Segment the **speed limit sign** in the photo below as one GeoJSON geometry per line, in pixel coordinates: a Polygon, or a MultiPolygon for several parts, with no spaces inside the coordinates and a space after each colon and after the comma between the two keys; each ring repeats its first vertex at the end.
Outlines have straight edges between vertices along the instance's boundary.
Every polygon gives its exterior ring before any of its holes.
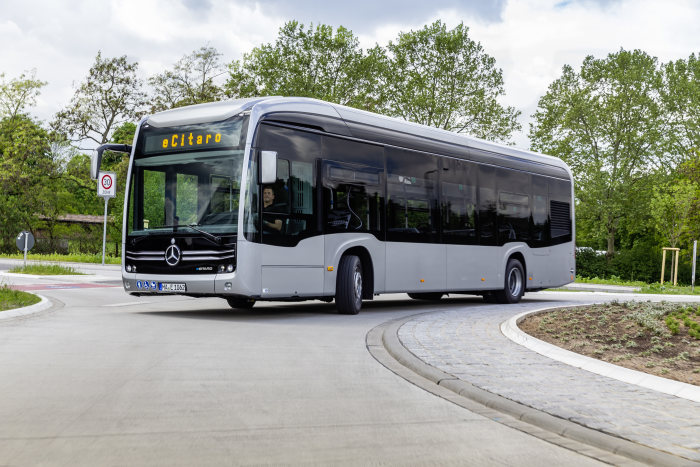
{"type": "Polygon", "coordinates": [[[109,198],[116,196],[116,173],[112,172],[100,172],[98,178],[98,196],[109,198]]]}

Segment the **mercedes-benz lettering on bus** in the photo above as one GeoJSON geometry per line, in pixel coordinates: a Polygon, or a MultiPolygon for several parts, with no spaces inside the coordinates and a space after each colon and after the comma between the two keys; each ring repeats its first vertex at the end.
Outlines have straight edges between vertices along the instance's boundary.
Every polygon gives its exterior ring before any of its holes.
{"type": "MultiPolygon", "coordinates": [[[[133,147],[109,145],[108,149],[131,151],[123,229],[123,283],[127,292],[137,295],[182,294],[198,297],[223,297],[235,308],[247,308],[261,300],[335,300],[340,313],[358,313],[363,301],[382,293],[407,292],[412,298],[435,300],[446,294],[470,293],[507,304],[519,301],[524,292],[562,285],[575,278],[572,174],[562,160],[313,99],[273,97],[246,99],[174,109],[147,117],[139,124],[133,147]]],[[[102,147],[93,165],[99,167],[102,147]]]]}

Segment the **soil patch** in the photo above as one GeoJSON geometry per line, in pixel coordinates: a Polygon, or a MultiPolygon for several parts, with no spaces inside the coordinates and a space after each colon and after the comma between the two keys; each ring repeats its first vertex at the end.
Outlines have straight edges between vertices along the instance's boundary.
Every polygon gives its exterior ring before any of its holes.
{"type": "Polygon", "coordinates": [[[684,304],[661,302],[615,302],[605,304],[560,309],[528,317],[519,324],[520,329],[537,338],[571,351],[624,367],[675,380],[700,386],[700,307],[696,304],[684,304]]]}

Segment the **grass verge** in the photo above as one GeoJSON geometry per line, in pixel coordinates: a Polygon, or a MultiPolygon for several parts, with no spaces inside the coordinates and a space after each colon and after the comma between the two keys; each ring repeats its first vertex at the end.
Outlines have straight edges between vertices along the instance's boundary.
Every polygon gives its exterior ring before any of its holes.
{"type": "Polygon", "coordinates": [[[641,281],[630,281],[624,280],[616,276],[604,279],[596,277],[590,278],[576,275],[576,282],[581,283],[595,284],[612,285],[628,286],[637,287],[644,287],[650,285],[646,283],[641,281]]]}
{"type": "Polygon", "coordinates": [[[31,265],[15,267],[9,270],[10,273],[30,274],[37,275],[84,275],[71,267],[67,267],[59,265],[45,264],[29,264],[31,265]]]}
{"type": "Polygon", "coordinates": [[[641,281],[627,281],[615,276],[607,279],[602,279],[597,277],[591,278],[576,276],[576,283],[614,285],[636,287],[640,288],[639,293],[652,294],[687,295],[700,295],[700,285],[694,289],[690,286],[679,285],[675,286],[671,283],[667,282],[662,285],[659,283],[653,283],[649,284],[641,281]]]}
{"type": "Polygon", "coordinates": [[[561,309],[528,317],[518,325],[523,331],[540,339],[571,351],[624,367],[700,386],[700,306],[696,304],[684,304],[661,302],[613,302],[607,304],[561,309]]]}
{"type": "Polygon", "coordinates": [[[29,306],[39,302],[41,300],[38,296],[25,292],[14,290],[5,285],[0,285],[0,311],[29,306]]]}
{"type": "MultiPolygon", "coordinates": [[[[70,254],[66,255],[60,254],[35,254],[29,253],[26,259],[44,261],[67,262],[94,263],[101,264],[102,260],[101,254],[70,254]]],[[[105,256],[105,264],[121,264],[121,257],[105,256]]],[[[23,254],[0,254],[0,259],[24,259],[23,254]]]]}

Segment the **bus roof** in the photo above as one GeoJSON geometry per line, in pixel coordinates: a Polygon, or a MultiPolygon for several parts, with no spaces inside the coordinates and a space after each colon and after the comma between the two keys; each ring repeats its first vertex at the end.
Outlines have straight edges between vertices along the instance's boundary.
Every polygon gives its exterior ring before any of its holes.
{"type": "Polygon", "coordinates": [[[238,99],[214,103],[201,104],[178,108],[154,114],[146,119],[147,123],[157,127],[174,126],[221,121],[246,111],[250,111],[253,123],[276,114],[295,114],[321,117],[317,121],[336,121],[335,130],[328,131],[348,136],[355,136],[350,128],[361,126],[441,143],[482,150],[516,158],[562,168],[572,177],[568,165],[558,158],[484,140],[466,135],[390,117],[316,99],[300,97],[263,97],[238,99]]]}

